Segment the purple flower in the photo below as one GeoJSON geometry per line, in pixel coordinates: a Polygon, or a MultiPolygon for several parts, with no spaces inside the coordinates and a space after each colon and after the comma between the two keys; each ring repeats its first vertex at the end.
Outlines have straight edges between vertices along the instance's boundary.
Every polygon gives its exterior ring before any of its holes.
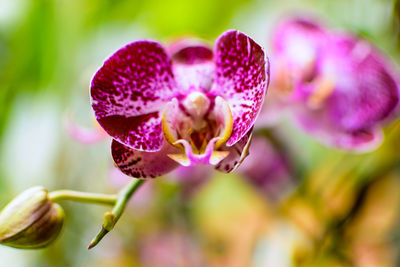
{"type": "Polygon", "coordinates": [[[115,162],[122,172],[130,176],[141,178],[156,177],[171,171],[180,165],[189,166],[198,164],[213,165],[220,171],[230,172],[243,160],[251,135],[253,125],[262,105],[267,88],[269,75],[268,70],[268,62],[261,47],[244,34],[236,31],[228,31],[218,38],[213,51],[205,45],[192,43],[171,48],[168,53],[159,43],[151,41],[140,41],[134,42],[120,49],[108,59],[95,75],[92,81],[91,91],[92,105],[96,118],[105,131],[114,138],[112,145],[112,155],[115,162]]]}
{"type": "Polygon", "coordinates": [[[330,35],[318,24],[308,20],[302,19],[284,21],[275,31],[272,43],[274,51],[273,57],[274,67],[276,73],[273,81],[278,84],[277,88],[282,94],[291,95],[292,100],[296,98],[296,86],[304,82],[310,81],[314,78],[318,71],[317,67],[326,44],[329,42],[330,35]]]}
{"type": "Polygon", "coordinates": [[[347,149],[368,150],[377,146],[381,140],[381,124],[392,114],[398,103],[399,89],[390,65],[373,45],[362,39],[347,33],[339,33],[328,30],[311,21],[302,19],[288,20],[277,28],[273,43],[276,74],[273,79],[273,90],[278,93],[286,104],[290,106],[295,118],[306,131],[325,144],[336,147],[347,149]]]}
{"type": "Polygon", "coordinates": [[[293,172],[291,164],[288,157],[280,150],[271,143],[267,138],[259,136],[255,136],[252,141],[252,145],[249,150],[249,155],[245,162],[238,169],[238,171],[244,179],[248,182],[262,195],[275,199],[279,199],[280,196],[287,192],[294,185],[293,172]]]}
{"type": "Polygon", "coordinates": [[[273,53],[271,58],[273,73],[271,80],[271,86],[266,100],[256,126],[274,126],[288,111],[288,107],[295,105],[298,100],[299,95],[296,89],[300,84],[313,78],[316,73],[316,67],[319,61],[321,52],[325,44],[328,40],[329,36],[321,26],[309,20],[301,19],[288,20],[283,22],[275,29],[272,40],[273,53]]]}

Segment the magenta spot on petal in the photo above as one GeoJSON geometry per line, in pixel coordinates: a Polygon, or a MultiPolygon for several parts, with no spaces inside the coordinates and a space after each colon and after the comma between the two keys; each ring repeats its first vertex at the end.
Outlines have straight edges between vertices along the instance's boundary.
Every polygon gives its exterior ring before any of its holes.
{"type": "Polygon", "coordinates": [[[249,141],[253,130],[253,128],[251,128],[245,135],[245,136],[232,146],[228,147],[224,147],[220,150],[229,151],[229,155],[218,163],[215,168],[216,170],[228,173],[230,172],[240,164],[242,160],[246,157],[248,152],[245,148],[249,141]]]}
{"type": "Polygon", "coordinates": [[[262,105],[268,84],[269,75],[266,71],[269,69],[268,62],[261,47],[250,38],[244,34],[236,31],[229,31],[221,36],[218,40],[215,49],[215,58],[216,64],[215,79],[216,87],[215,92],[223,97],[229,104],[231,109],[234,122],[232,134],[227,143],[228,146],[233,145],[244,136],[253,125],[262,105]]]}
{"type": "Polygon", "coordinates": [[[110,135],[113,136],[125,144],[132,144],[132,146],[140,148],[143,150],[151,150],[155,147],[161,147],[163,139],[161,127],[161,121],[158,112],[132,117],[126,117],[118,115],[115,115],[99,119],[99,123],[103,126],[110,135]],[[148,122],[155,121],[152,123],[148,122]]]}
{"type": "Polygon", "coordinates": [[[186,64],[190,64],[188,65],[200,63],[205,61],[209,61],[213,59],[213,51],[207,47],[203,46],[190,46],[182,49],[178,51],[172,55],[172,60],[179,63],[186,64]]]}
{"type": "Polygon", "coordinates": [[[118,168],[126,175],[138,178],[147,178],[149,177],[154,178],[164,174],[176,168],[178,164],[167,156],[168,153],[172,153],[176,152],[174,147],[164,143],[161,150],[156,152],[152,152],[138,151],[130,148],[114,140],[113,140],[111,148],[114,161],[118,168]]]}
{"type": "Polygon", "coordinates": [[[155,42],[147,41],[138,41],[127,45],[119,50],[111,56],[97,72],[93,78],[91,87],[92,107],[99,122],[106,132],[119,141],[129,146],[140,150],[155,151],[160,149],[162,138],[159,116],[145,114],[156,114],[161,109],[163,104],[169,101],[173,95],[175,84],[171,66],[171,60],[161,45],[155,42]]]}

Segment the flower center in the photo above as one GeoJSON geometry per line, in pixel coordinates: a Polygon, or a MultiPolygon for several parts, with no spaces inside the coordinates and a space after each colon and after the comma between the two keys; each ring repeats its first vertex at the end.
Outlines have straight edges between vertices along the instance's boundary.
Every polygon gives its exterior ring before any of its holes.
{"type": "Polygon", "coordinates": [[[308,107],[312,109],[318,109],[322,107],[325,102],[332,94],[335,88],[335,83],[333,78],[326,76],[322,77],[318,77],[315,81],[315,88],[312,93],[308,96],[307,103],[308,107]]]}
{"type": "MultiPolygon", "coordinates": [[[[227,141],[231,134],[233,121],[231,112],[228,103],[220,97],[211,98],[201,92],[192,92],[180,102],[175,98],[168,104],[163,114],[162,121],[162,126],[164,135],[167,141],[173,145],[181,149],[184,154],[179,157],[183,157],[186,161],[209,164],[212,156],[221,155],[220,153],[215,153],[217,149],[227,141]]],[[[176,155],[170,156],[177,161],[176,155]]],[[[223,154],[227,157],[227,152],[223,154]]]]}

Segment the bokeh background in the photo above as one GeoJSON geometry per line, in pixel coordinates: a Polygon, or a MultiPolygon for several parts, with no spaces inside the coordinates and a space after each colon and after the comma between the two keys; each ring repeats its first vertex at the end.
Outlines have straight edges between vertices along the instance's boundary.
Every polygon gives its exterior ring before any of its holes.
{"type": "MultiPolygon", "coordinates": [[[[285,120],[275,127],[259,132],[260,136],[267,140],[265,161],[283,161],[284,171],[271,178],[267,187],[247,179],[242,172],[227,175],[213,173],[207,181],[191,181],[188,174],[173,174],[147,182],[135,197],[115,229],[93,250],[87,251],[87,245],[99,229],[107,208],[75,203],[62,203],[66,211],[66,223],[61,236],[50,248],[27,251],[0,246],[0,266],[148,266],[152,267],[163,266],[274,266],[400,266],[400,172],[399,168],[400,130],[397,123],[388,126],[385,142],[378,150],[365,154],[353,154],[324,147],[285,120]]],[[[72,123],[94,130],[97,126],[90,106],[89,89],[92,76],[110,54],[128,42],[144,38],[167,43],[183,36],[195,36],[212,42],[226,29],[237,29],[246,33],[269,51],[270,32],[281,18],[289,14],[306,14],[320,17],[334,27],[356,32],[372,42],[392,58],[397,65],[400,61],[400,0],[325,0],[291,1],[209,0],[199,1],[177,0],[168,1],[54,0],[0,0],[0,205],[4,205],[18,193],[34,185],[42,185],[51,190],[63,188],[96,192],[113,193],[130,180],[114,170],[110,153],[110,137],[89,145],[75,140],[68,131],[68,124],[72,123]]]]}

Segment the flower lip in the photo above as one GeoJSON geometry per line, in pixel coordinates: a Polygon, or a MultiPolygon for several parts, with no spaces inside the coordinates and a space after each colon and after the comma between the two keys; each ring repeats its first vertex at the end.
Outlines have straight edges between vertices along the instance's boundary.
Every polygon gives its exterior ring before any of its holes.
{"type": "Polygon", "coordinates": [[[208,96],[200,92],[193,92],[180,102],[176,98],[167,106],[163,114],[162,121],[163,132],[166,139],[169,143],[181,149],[184,155],[170,157],[185,165],[199,163],[210,164],[210,159],[218,154],[218,158],[223,154],[214,152],[227,141],[231,134],[233,121],[228,103],[219,96],[210,99],[208,96]]]}

